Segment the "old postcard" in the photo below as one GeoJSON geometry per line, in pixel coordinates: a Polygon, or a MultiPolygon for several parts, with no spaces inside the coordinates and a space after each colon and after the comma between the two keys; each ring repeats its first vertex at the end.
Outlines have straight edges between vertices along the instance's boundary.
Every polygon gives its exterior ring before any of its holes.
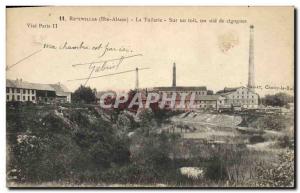
{"type": "Polygon", "coordinates": [[[93,187],[180,188],[184,187],[211,188],[295,188],[294,89],[294,6],[262,7],[171,7],[62,7],[51,6],[47,7],[6,7],[6,85],[7,187],[93,187]]]}

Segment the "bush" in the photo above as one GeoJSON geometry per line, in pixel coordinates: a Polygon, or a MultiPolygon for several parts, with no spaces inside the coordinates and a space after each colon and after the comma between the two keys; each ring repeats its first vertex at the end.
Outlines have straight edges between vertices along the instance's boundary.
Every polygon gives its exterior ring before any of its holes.
{"type": "Polygon", "coordinates": [[[279,159],[279,163],[269,164],[267,164],[263,162],[258,163],[258,164],[255,169],[257,174],[255,179],[252,181],[252,185],[260,187],[293,187],[294,185],[294,152],[289,150],[280,154],[279,159]]]}
{"type": "Polygon", "coordinates": [[[260,135],[253,135],[255,136],[251,136],[249,139],[249,141],[251,144],[264,142],[265,141],[264,137],[263,137],[260,135]]]}
{"type": "Polygon", "coordinates": [[[257,118],[257,120],[252,122],[250,125],[252,127],[265,130],[265,129],[272,130],[281,131],[285,130],[290,127],[293,126],[294,122],[293,117],[291,117],[283,115],[268,115],[266,116],[257,118]]]}
{"type": "Polygon", "coordinates": [[[8,171],[16,171],[17,179],[14,178],[16,182],[34,183],[49,182],[70,181],[74,182],[84,180],[95,181],[101,172],[114,166],[120,166],[128,164],[129,160],[129,143],[127,138],[120,138],[110,123],[101,119],[95,117],[85,110],[69,109],[69,115],[61,117],[46,109],[28,109],[23,107],[16,112],[13,108],[14,113],[8,112],[9,131],[19,131],[23,133],[9,136],[16,139],[9,141],[9,158],[8,171]],[[16,115],[20,117],[17,121],[18,124],[14,124],[16,115]],[[17,125],[23,125],[24,128],[19,129],[17,125]]]}
{"type": "Polygon", "coordinates": [[[225,166],[225,162],[219,157],[214,157],[209,160],[205,175],[208,179],[215,181],[223,180],[227,178],[227,174],[225,166]]]}
{"type": "Polygon", "coordinates": [[[293,147],[293,145],[289,136],[286,135],[278,138],[277,143],[279,146],[279,147],[284,148],[288,148],[286,147],[291,148],[293,147]]]}

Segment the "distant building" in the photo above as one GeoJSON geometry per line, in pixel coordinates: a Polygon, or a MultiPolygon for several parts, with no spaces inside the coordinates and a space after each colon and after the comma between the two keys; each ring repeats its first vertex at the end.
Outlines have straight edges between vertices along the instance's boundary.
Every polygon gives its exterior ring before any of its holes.
{"type": "Polygon", "coordinates": [[[224,103],[224,107],[226,108],[235,107],[240,107],[250,109],[254,109],[258,108],[258,103],[259,95],[251,90],[251,89],[241,86],[243,87],[231,88],[226,88],[226,87],[222,90],[221,90],[216,93],[224,97],[225,97],[224,103]]]}
{"type": "Polygon", "coordinates": [[[177,86],[175,87],[154,87],[153,89],[149,89],[149,91],[151,91],[156,92],[160,94],[164,93],[164,92],[169,94],[172,95],[172,93],[178,93],[176,94],[185,93],[187,94],[196,93],[196,95],[202,95],[200,96],[207,95],[208,92],[206,87],[204,86],[197,87],[183,86],[177,86]]]}
{"type": "MultiPolygon", "coordinates": [[[[171,98],[174,92],[176,95],[175,107],[179,105],[181,100],[181,94],[186,94],[185,103],[184,107],[180,108],[174,108],[177,110],[183,110],[187,111],[192,110],[197,110],[195,109],[191,109],[190,106],[190,101],[192,93],[196,93],[195,94],[194,104],[197,105],[198,109],[213,109],[218,110],[220,106],[222,106],[224,103],[225,98],[219,95],[214,95],[212,90],[207,90],[207,86],[177,86],[176,83],[176,66],[175,62],[173,65],[172,82],[172,86],[168,87],[157,87],[145,89],[147,93],[153,92],[157,93],[162,97],[163,93],[167,93],[167,97],[171,98]]],[[[166,109],[167,108],[171,103],[169,100],[166,105],[166,109]]]]}
{"type": "Polygon", "coordinates": [[[212,109],[217,110],[224,105],[225,101],[225,97],[224,97],[220,95],[207,95],[205,96],[198,96],[195,98],[195,102],[199,107],[199,109],[212,109]]]}
{"type": "MultiPolygon", "coordinates": [[[[186,97],[185,102],[185,104],[183,108],[177,108],[177,110],[183,110],[187,111],[194,110],[217,110],[224,105],[225,98],[219,95],[196,95],[194,99],[193,103],[197,108],[195,109],[191,108],[190,104],[191,102],[191,98],[190,96],[186,97]]],[[[179,95],[176,99],[175,105],[178,106],[179,106],[180,102],[181,102],[180,97],[179,95]]]]}
{"type": "Polygon", "coordinates": [[[205,86],[177,86],[176,83],[176,65],[174,62],[173,66],[172,81],[172,86],[168,87],[156,87],[148,89],[149,92],[156,92],[160,94],[164,93],[164,92],[169,94],[171,97],[172,93],[174,93],[178,94],[183,93],[189,94],[194,93],[196,93],[197,97],[199,95],[204,96],[202,95],[207,95],[208,93],[212,94],[212,91],[209,90],[209,92],[205,86]]]}
{"type": "Polygon", "coordinates": [[[46,84],[32,83],[25,81],[21,80],[23,79],[11,80],[7,79],[6,82],[6,101],[19,101],[24,102],[29,101],[35,103],[43,102],[46,103],[52,103],[56,102],[65,103],[70,103],[71,101],[71,92],[63,85],[59,83],[57,84],[46,84]]]}
{"type": "MultiPolygon", "coordinates": [[[[175,106],[176,108],[173,110],[182,110],[187,111],[192,110],[209,109],[217,110],[224,105],[225,97],[218,95],[208,94],[206,88],[207,87],[154,87],[156,88],[140,90],[142,94],[143,98],[143,100],[146,100],[148,92],[149,93],[154,92],[159,94],[160,96],[160,102],[162,99],[163,93],[166,93],[168,98],[172,98],[173,94],[175,94],[175,106]],[[184,97],[184,106],[178,108],[181,104],[181,97],[184,97]],[[195,105],[197,105],[197,109],[194,109],[190,107],[190,105],[192,103],[195,105]],[[191,103],[192,98],[193,97],[191,97],[194,92],[196,94],[195,95],[192,102],[191,103]],[[181,95],[184,94],[186,95],[181,95]]],[[[171,105],[171,101],[166,101],[166,107],[167,109],[171,105]]]]}

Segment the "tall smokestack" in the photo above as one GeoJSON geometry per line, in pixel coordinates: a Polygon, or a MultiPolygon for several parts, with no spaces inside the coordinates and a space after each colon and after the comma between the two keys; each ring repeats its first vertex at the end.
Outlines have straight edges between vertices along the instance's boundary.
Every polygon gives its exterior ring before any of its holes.
{"type": "Polygon", "coordinates": [[[172,87],[176,87],[176,65],[177,64],[173,63],[173,78],[172,87]]]}
{"type": "Polygon", "coordinates": [[[255,91],[254,86],[255,88],[255,82],[254,65],[254,27],[252,24],[250,27],[250,32],[249,49],[249,61],[248,78],[248,88],[252,91],[254,92],[255,91]]]}
{"type": "Polygon", "coordinates": [[[139,88],[139,79],[138,72],[138,68],[136,68],[136,80],[135,89],[138,90],[139,88]]]}

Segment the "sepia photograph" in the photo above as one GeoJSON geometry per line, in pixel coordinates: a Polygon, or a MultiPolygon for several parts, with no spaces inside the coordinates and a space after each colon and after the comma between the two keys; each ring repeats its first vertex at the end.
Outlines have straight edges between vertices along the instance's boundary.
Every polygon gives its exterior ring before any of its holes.
{"type": "Polygon", "coordinates": [[[253,189],[277,188],[294,189],[296,183],[295,146],[295,101],[295,8],[291,6],[44,6],[37,7],[11,6],[6,8],[6,94],[6,187],[11,188],[215,188],[244,188],[253,189]]]}

